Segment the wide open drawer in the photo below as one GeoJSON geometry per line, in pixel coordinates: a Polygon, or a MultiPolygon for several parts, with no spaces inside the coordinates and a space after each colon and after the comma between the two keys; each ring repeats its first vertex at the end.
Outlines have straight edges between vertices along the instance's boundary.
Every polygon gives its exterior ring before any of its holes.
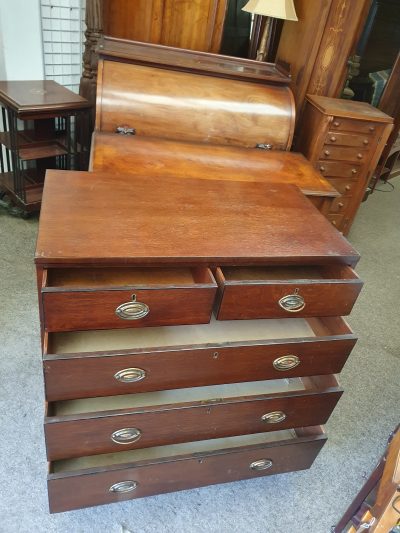
{"type": "Polygon", "coordinates": [[[309,427],[299,429],[204,441],[103,455],[84,457],[51,463],[48,479],[48,488],[50,511],[56,513],[91,506],[118,502],[163,493],[221,483],[310,468],[310,467],[327,439],[321,427],[309,427]]]}
{"type": "Polygon", "coordinates": [[[153,328],[53,333],[45,334],[44,355],[44,375],[47,401],[51,401],[200,386],[301,376],[339,373],[356,342],[356,337],[341,317],[304,319],[300,318],[238,321],[217,321],[213,317],[209,325],[179,326],[153,328]]]}
{"type": "Polygon", "coordinates": [[[327,421],[342,393],[334,375],[308,378],[297,378],[171,390],[147,393],[64,401],[50,403],[45,421],[45,431],[48,460],[52,460],[91,455],[200,440],[271,431],[289,428],[323,424],[327,421]]]}
{"type": "Polygon", "coordinates": [[[223,320],[287,317],[294,316],[311,317],[349,315],[361,289],[362,283],[352,268],[343,265],[329,266],[227,267],[217,268],[215,274],[219,288],[215,312],[218,319],[223,320]]]}
{"type": "Polygon", "coordinates": [[[205,323],[209,322],[217,284],[208,268],[131,268],[127,267],[111,268],[92,268],[58,268],[50,269],[45,272],[42,293],[45,327],[46,331],[63,331],[116,328],[205,323]]]}

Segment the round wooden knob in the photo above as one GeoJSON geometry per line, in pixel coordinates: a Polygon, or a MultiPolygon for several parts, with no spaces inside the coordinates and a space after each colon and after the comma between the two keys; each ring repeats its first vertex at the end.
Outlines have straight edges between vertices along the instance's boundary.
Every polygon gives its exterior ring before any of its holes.
{"type": "Polygon", "coordinates": [[[346,191],[350,191],[351,190],[351,186],[350,185],[346,185],[345,188],[346,191]]]}
{"type": "Polygon", "coordinates": [[[335,136],[333,136],[330,138],[331,142],[336,142],[336,140],[337,140],[335,136]]]}
{"type": "Polygon", "coordinates": [[[363,143],[364,145],[368,145],[369,144],[369,140],[365,139],[364,138],[363,143]]]}
{"type": "Polygon", "coordinates": [[[331,221],[332,225],[336,226],[337,224],[335,220],[331,221]]]}
{"type": "Polygon", "coordinates": [[[373,132],[374,130],[375,132],[375,127],[374,126],[370,126],[369,129],[369,131],[373,132]]]}
{"type": "Polygon", "coordinates": [[[356,174],[357,173],[357,169],[352,168],[354,169],[352,169],[352,174],[356,174]]]}
{"type": "Polygon", "coordinates": [[[328,156],[330,155],[330,151],[329,150],[325,150],[324,153],[327,157],[328,156]]]}
{"type": "Polygon", "coordinates": [[[357,153],[357,158],[360,159],[364,158],[363,157],[363,156],[360,152],[358,155],[357,153]]]}
{"type": "Polygon", "coordinates": [[[340,126],[340,122],[338,121],[334,121],[333,124],[335,127],[339,127],[340,126]]]}
{"type": "Polygon", "coordinates": [[[322,173],[323,172],[325,171],[325,167],[324,166],[320,166],[319,169],[322,173]]]}
{"type": "Polygon", "coordinates": [[[338,206],[340,209],[344,207],[344,205],[341,201],[340,203],[339,201],[338,206]]]}

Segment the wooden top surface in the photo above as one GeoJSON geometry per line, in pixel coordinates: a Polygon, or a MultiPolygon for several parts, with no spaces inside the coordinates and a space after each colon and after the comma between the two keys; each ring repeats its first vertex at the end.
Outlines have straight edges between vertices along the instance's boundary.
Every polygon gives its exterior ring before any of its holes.
{"type": "Polygon", "coordinates": [[[257,183],[168,178],[161,181],[157,179],[83,172],[48,170],[45,181],[35,262],[47,264],[59,263],[154,264],[252,264],[271,262],[303,263],[322,262],[338,262],[356,264],[359,255],[295,186],[257,183]]]}
{"type": "Polygon", "coordinates": [[[214,180],[255,181],[289,183],[299,186],[304,194],[311,196],[338,197],[339,193],[314,167],[302,154],[284,151],[269,151],[257,149],[205,144],[139,136],[124,136],[112,133],[95,131],[93,135],[92,146],[92,170],[111,173],[122,172],[137,176],[191,178],[214,180]]]}
{"type": "Polygon", "coordinates": [[[73,109],[90,107],[90,103],[86,99],[51,80],[31,80],[29,81],[0,81],[0,101],[18,112],[30,112],[48,110],[47,111],[68,108],[73,109]]]}
{"type": "Polygon", "coordinates": [[[393,118],[374,107],[368,103],[349,100],[332,98],[323,96],[307,95],[307,99],[325,114],[337,116],[345,118],[353,118],[357,119],[389,123],[393,123],[393,118]]]}
{"type": "Polygon", "coordinates": [[[285,70],[280,66],[275,64],[246,59],[178,48],[105,36],[99,46],[99,54],[100,58],[123,61],[168,69],[194,72],[234,79],[242,79],[259,83],[274,82],[285,84],[290,84],[290,78],[285,70]]]}

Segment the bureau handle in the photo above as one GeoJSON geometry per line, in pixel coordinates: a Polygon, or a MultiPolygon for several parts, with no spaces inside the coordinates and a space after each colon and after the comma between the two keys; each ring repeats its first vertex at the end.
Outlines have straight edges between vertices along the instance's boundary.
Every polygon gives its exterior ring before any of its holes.
{"type": "Polygon", "coordinates": [[[122,481],[114,484],[110,486],[109,491],[109,492],[118,493],[126,493],[130,492],[134,490],[138,487],[138,482],[131,480],[127,481],[122,481]]]}
{"type": "Polygon", "coordinates": [[[300,358],[295,355],[286,355],[276,358],[273,362],[273,366],[276,370],[281,371],[285,371],[290,370],[296,367],[300,364],[300,358]]]}
{"type": "Polygon", "coordinates": [[[268,424],[274,424],[282,422],[286,419],[286,414],[282,411],[272,411],[274,412],[267,413],[261,416],[261,421],[265,422],[268,424]]]}
{"type": "Polygon", "coordinates": [[[330,141],[332,142],[336,142],[336,140],[337,140],[335,136],[331,136],[330,141]]]}
{"type": "Polygon", "coordinates": [[[303,297],[298,294],[299,289],[296,288],[295,293],[287,295],[281,298],[278,302],[279,306],[286,311],[291,312],[298,312],[305,308],[305,301],[303,297]]]}
{"type": "Polygon", "coordinates": [[[268,469],[272,467],[273,465],[273,461],[269,459],[263,459],[252,462],[249,466],[251,470],[260,471],[268,469]]]}
{"type": "Polygon", "coordinates": [[[144,303],[136,301],[136,296],[134,293],[132,296],[132,301],[123,303],[116,308],[115,313],[119,318],[126,320],[137,320],[145,317],[149,314],[150,310],[148,306],[144,303]]]}
{"type": "Polygon", "coordinates": [[[359,153],[358,152],[357,157],[358,159],[362,159],[363,158],[363,154],[359,153]]]}
{"type": "Polygon", "coordinates": [[[355,169],[353,168],[351,172],[353,173],[351,174],[357,174],[357,169],[355,169]]]}
{"type": "Polygon", "coordinates": [[[327,157],[328,156],[330,155],[330,151],[329,150],[325,150],[324,153],[327,157]]]}
{"type": "Polygon", "coordinates": [[[142,369],[138,368],[127,368],[121,370],[114,374],[114,378],[119,381],[125,383],[130,383],[137,382],[143,380],[146,376],[146,371],[142,369]]]}
{"type": "Polygon", "coordinates": [[[141,431],[136,428],[124,428],[115,431],[112,433],[111,438],[112,441],[117,444],[126,445],[131,444],[137,441],[141,438],[141,431]]]}

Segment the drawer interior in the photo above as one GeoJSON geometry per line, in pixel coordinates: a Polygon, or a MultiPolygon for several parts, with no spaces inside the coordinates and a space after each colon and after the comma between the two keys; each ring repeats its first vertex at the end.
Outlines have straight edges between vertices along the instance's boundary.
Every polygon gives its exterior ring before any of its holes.
{"type": "Polygon", "coordinates": [[[222,267],[217,270],[217,278],[224,277],[223,281],[230,283],[253,282],[297,281],[310,280],[314,281],[323,280],[336,281],[350,280],[359,279],[350,267],[343,265],[331,265],[327,266],[317,265],[303,266],[291,265],[289,266],[272,266],[250,267],[222,267]]]}
{"type": "Polygon", "coordinates": [[[303,391],[307,388],[302,378],[283,379],[238,383],[168,390],[104,397],[87,398],[54,402],[49,405],[49,416],[65,416],[123,409],[137,409],[150,406],[158,406],[188,402],[217,402],[224,399],[247,396],[261,396],[298,391],[303,391]]]}
{"type": "MultiPolygon", "coordinates": [[[[316,337],[315,326],[324,320],[320,319],[313,320],[300,318],[280,319],[262,319],[242,321],[218,321],[213,317],[209,324],[115,330],[101,330],[58,333],[49,333],[48,340],[47,353],[61,354],[140,349],[145,348],[181,346],[199,344],[214,344],[276,339],[316,337]]],[[[332,334],[338,334],[332,321],[332,334]]],[[[327,326],[327,331],[331,328],[327,326]]]]}
{"type": "Polygon", "coordinates": [[[98,288],[115,287],[166,286],[195,286],[199,284],[215,284],[211,271],[207,268],[161,268],[151,267],[147,268],[133,267],[120,267],[116,268],[110,267],[94,267],[92,268],[52,268],[47,271],[47,279],[46,286],[66,290],[84,288],[94,289],[98,288]]]}
{"type": "MultiPolygon", "coordinates": [[[[59,473],[84,469],[142,461],[152,461],[164,458],[174,459],[174,457],[215,451],[259,444],[267,444],[289,440],[297,440],[301,434],[301,430],[296,430],[291,429],[271,432],[199,441],[163,446],[113,453],[62,460],[51,463],[51,473],[59,473]]],[[[321,431],[319,427],[306,428],[317,436],[321,435],[321,431]]]]}

